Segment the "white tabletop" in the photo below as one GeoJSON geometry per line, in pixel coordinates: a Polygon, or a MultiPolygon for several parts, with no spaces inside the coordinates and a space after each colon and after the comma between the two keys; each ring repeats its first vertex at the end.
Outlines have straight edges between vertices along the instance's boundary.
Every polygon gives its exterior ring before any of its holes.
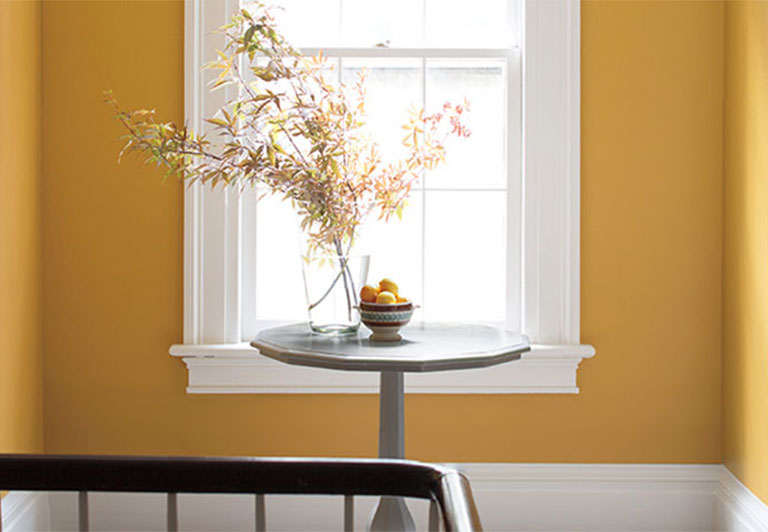
{"type": "Polygon", "coordinates": [[[531,350],[526,336],[502,328],[479,324],[415,323],[401,330],[403,340],[391,343],[371,342],[368,338],[370,331],[362,328],[357,334],[337,337],[312,333],[307,324],[297,324],[263,330],[252,343],[263,355],[290,364],[341,370],[419,372],[453,370],[485,367],[519,359],[522,353],[531,350]]]}

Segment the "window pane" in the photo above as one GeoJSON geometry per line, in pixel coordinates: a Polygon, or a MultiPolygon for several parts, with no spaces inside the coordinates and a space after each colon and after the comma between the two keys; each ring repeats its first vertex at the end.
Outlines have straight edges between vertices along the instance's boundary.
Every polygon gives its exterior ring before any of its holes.
{"type": "Polygon", "coordinates": [[[514,37],[510,30],[511,14],[508,7],[509,0],[473,0],[469,3],[465,0],[425,0],[426,21],[425,36],[426,47],[472,48],[499,48],[512,46],[514,37]]]}
{"type": "MultiPolygon", "coordinates": [[[[248,65],[243,70],[245,79],[249,84],[254,85],[261,91],[268,89],[275,93],[286,92],[291,95],[290,89],[291,85],[286,79],[263,81],[254,75],[248,65]]],[[[327,82],[335,85],[338,79],[338,72],[337,68],[338,59],[332,57],[324,56],[324,63],[321,72],[323,80],[327,82]]],[[[253,61],[257,66],[266,67],[269,61],[268,58],[256,56],[253,61]]],[[[296,59],[291,58],[285,60],[290,67],[296,59]]]]}
{"type": "Polygon", "coordinates": [[[427,176],[427,188],[505,188],[507,180],[506,163],[506,97],[505,93],[506,73],[506,60],[451,60],[434,59],[427,62],[426,87],[428,110],[438,110],[446,100],[459,103],[465,98],[469,101],[471,110],[465,120],[473,134],[468,138],[450,137],[447,143],[447,164],[442,165],[427,176]]]}
{"type": "Polygon", "coordinates": [[[401,142],[403,134],[402,125],[407,121],[409,108],[420,105],[420,69],[421,61],[417,59],[369,59],[343,58],[342,81],[349,86],[355,82],[359,73],[365,68],[367,75],[366,119],[368,132],[381,148],[382,159],[386,163],[402,156],[404,149],[401,142]]]}
{"type": "Polygon", "coordinates": [[[426,192],[425,231],[425,293],[423,305],[424,320],[479,321],[501,321],[505,319],[506,273],[506,195],[505,191],[483,192],[433,192],[426,192]]]}
{"type": "Polygon", "coordinates": [[[294,319],[303,320],[308,319],[305,310],[305,297],[301,267],[299,231],[297,218],[289,202],[281,201],[281,197],[268,195],[262,198],[257,205],[256,242],[256,272],[243,272],[243,275],[256,275],[257,319],[282,320],[294,319]]]}
{"type": "MultiPolygon", "coordinates": [[[[274,0],[276,19],[283,34],[296,46],[326,46],[370,47],[389,41],[389,47],[482,48],[506,48],[516,44],[515,12],[511,12],[510,0],[474,0],[469,8],[465,0],[391,0],[384,2],[377,0],[274,0]]],[[[246,9],[252,1],[242,0],[242,4],[246,9]]]]}
{"type": "Polygon", "coordinates": [[[342,15],[342,46],[357,47],[370,47],[389,41],[389,47],[413,47],[420,46],[423,41],[422,34],[423,7],[422,0],[349,0],[343,2],[342,15]]]}
{"type": "MultiPolygon", "coordinates": [[[[279,29],[292,45],[297,47],[308,46],[334,46],[338,44],[340,31],[339,24],[339,0],[273,0],[271,3],[278,7],[273,12],[279,29]]],[[[249,2],[245,1],[243,5],[247,8],[249,2]]]]}
{"type": "MultiPolygon", "coordinates": [[[[360,233],[358,251],[371,254],[368,283],[374,285],[384,277],[390,278],[398,284],[401,295],[410,299],[419,305],[422,295],[422,192],[414,191],[410,196],[401,220],[394,216],[386,223],[372,217],[360,233]]],[[[417,320],[421,317],[417,311],[412,319],[417,320]]]]}
{"type": "MultiPolygon", "coordinates": [[[[245,69],[244,77],[254,91],[260,94],[264,94],[268,91],[278,94],[283,93],[289,95],[293,94],[290,81],[283,79],[268,81],[261,80],[249,69],[245,69]]],[[[274,105],[269,105],[259,114],[257,119],[253,119],[248,122],[248,126],[265,133],[271,130],[270,119],[282,114],[282,110],[277,109],[274,105]]],[[[324,57],[325,61],[321,72],[323,80],[333,85],[337,85],[338,75],[338,62],[336,58],[324,57]]],[[[292,153],[294,152],[294,143],[303,153],[307,153],[311,146],[305,138],[301,136],[294,137],[290,143],[284,135],[280,135],[279,140],[283,148],[292,153]]],[[[307,83],[308,91],[318,94],[319,88],[315,83],[307,83]]],[[[254,62],[259,66],[266,66],[269,59],[256,57],[254,62]]],[[[292,58],[284,60],[290,65],[296,59],[292,58]]],[[[293,121],[299,118],[297,113],[292,113],[293,121]]],[[[283,111],[285,108],[285,103],[283,103],[283,111]]],[[[296,100],[291,98],[291,102],[296,100]]]]}

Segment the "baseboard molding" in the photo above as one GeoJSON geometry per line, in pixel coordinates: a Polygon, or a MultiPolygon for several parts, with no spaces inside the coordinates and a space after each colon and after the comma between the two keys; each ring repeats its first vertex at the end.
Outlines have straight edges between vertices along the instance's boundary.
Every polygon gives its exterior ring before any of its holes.
{"type": "MultiPolygon", "coordinates": [[[[450,463],[469,477],[485,530],[490,531],[641,532],[682,531],[768,532],[768,507],[721,465],[527,464],[494,463],[450,463]]],[[[36,494],[12,492],[3,500],[4,532],[34,530],[63,532],[77,530],[77,495],[73,493],[36,494]]],[[[90,522],[92,530],[114,530],[157,531],[165,528],[165,497],[161,494],[91,493],[90,522]]],[[[253,530],[253,497],[245,495],[179,495],[180,530],[187,532],[253,530]]],[[[313,530],[321,532],[341,529],[343,503],[340,497],[267,496],[267,527],[273,531],[313,530]]],[[[358,496],[355,505],[355,528],[363,531],[376,499],[358,496]]],[[[426,528],[428,507],[425,501],[408,501],[418,528],[426,528]]]]}
{"type": "Polygon", "coordinates": [[[768,507],[743,484],[726,468],[722,466],[717,495],[717,506],[715,510],[715,529],[731,532],[739,531],[754,532],[768,532],[768,507]]]}
{"type": "Polygon", "coordinates": [[[709,531],[713,529],[713,507],[720,465],[631,465],[609,464],[453,464],[470,478],[480,514],[486,530],[587,531],[709,531]]]}
{"type": "Polygon", "coordinates": [[[18,491],[8,493],[2,500],[2,514],[3,532],[47,531],[51,529],[49,519],[48,494],[41,492],[23,492],[18,491]]]}

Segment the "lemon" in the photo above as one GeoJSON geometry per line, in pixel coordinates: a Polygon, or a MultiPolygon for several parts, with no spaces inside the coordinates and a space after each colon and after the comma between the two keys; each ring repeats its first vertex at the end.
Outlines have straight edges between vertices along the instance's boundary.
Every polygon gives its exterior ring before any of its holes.
{"type": "Polygon", "coordinates": [[[376,303],[383,304],[392,304],[396,303],[397,299],[395,295],[391,292],[387,291],[381,291],[376,297],[376,303]]]}
{"type": "Polygon", "coordinates": [[[382,292],[390,292],[397,297],[398,293],[398,286],[395,282],[388,278],[383,278],[379,283],[379,290],[382,292]]]}
{"type": "Polygon", "coordinates": [[[369,302],[371,303],[376,301],[376,298],[379,292],[379,289],[373,286],[369,285],[364,285],[360,292],[360,299],[365,302],[369,302]]]}

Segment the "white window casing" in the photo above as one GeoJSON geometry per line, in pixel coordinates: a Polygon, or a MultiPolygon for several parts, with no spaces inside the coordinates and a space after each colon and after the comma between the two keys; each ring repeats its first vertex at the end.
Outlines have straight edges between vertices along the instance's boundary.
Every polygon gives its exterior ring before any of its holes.
{"type": "MultiPolygon", "coordinates": [[[[511,127],[508,143],[522,143],[522,191],[509,186],[510,199],[522,200],[522,224],[508,222],[508,260],[519,262],[521,283],[507,283],[508,322],[518,323],[532,341],[532,350],[519,361],[485,369],[406,375],[407,393],[578,393],[577,370],[581,361],[594,355],[594,347],[580,343],[579,321],[580,211],[580,8],[579,0],[521,0],[524,19],[522,45],[522,76],[509,74],[510,85],[518,78],[522,84],[522,140],[511,127]]],[[[263,357],[242,340],[273,324],[242,319],[253,314],[255,280],[242,272],[252,253],[253,239],[245,237],[243,228],[255,223],[253,210],[243,209],[237,191],[192,185],[185,190],[184,207],[184,343],[172,346],[169,353],[184,360],[189,372],[188,393],[378,393],[378,375],[291,366],[263,357]]],[[[200,69],[223,44],[223,36],[213,31],[225,24],[238,5],[236,0],[185,0],[185,112],[187,125],[199,131],[204,127],[203,118],[214,114],[228,96],[224,91],[210,92],[207,84],[212,73],[200,69]]]]}

